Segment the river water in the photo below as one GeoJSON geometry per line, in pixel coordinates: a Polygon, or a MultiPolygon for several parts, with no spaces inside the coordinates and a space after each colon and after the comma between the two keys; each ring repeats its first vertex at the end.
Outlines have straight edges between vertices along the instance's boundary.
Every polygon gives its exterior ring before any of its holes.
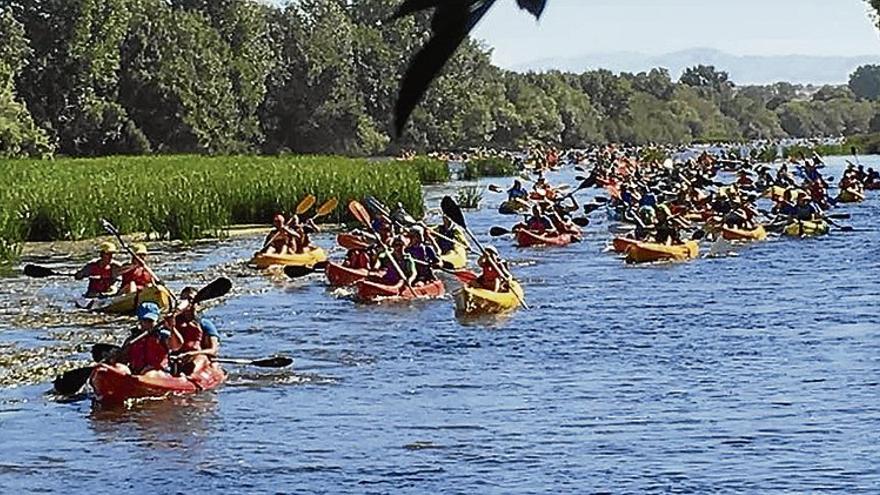
{"type": "MultiPolygon", "coordinates": [[[[583,243],[562,249],[519,250],[508,240],[494,240],[524,283],[531,308],[500,320],[464,323],[455,320],[451,299],[396,307],[356,306],[342,294],[327,291],[319,277],[293,281],[256,274],[240,266],[259,242],[258,237],[200,244],[191,250],[161,252],[155,268],[177,288],[227,274],[236,283],[234,293],[205,312],[221,327],[226,355],[255,357],[281,352],[297,359],[293,369],[272,371],[231,367],[229,383],[211,394],[138,404],[129,410],[102,410],[85,397],[59,403],[47,382],[0,388],[0,493],[70,492],[75,493],[198,493],[203,490],[240,493],[737,493],[880,492],[880,262],[880,234],[873,219],[880,215],[880,195],[872,192],[867,203],[844,207],[857,231],[811,240],[776,239],[737,250],[737,255],[682,264],[629,267],[603,250],[611,237],[598,211],[583,243]]],[[[74,315],[68,303],[80,290],[75,282],[12,278],[0,290],[0,349],[18,349],[32,370],[72,359],[86,360],[87,342],[125,333],[126,321],[74,315]]],[[[511,224],[492,210],[501,199],[487,192],[484,209],[467,215],[482,239],[490,226],[511,224]]],[[[428,206],[435,207],[447,187],[427,189],[428,206]]],[[[838,177],[842,160],[834,159],[830,169],[838,177]]],[[[331,247],[333,237],[321,236],[317,242],[331,247]]],[[[4,364],[7,375],[23,364],[4,364]]],[[[70,266],[82,260],[53,259],[70,266]]],[[[874,166],[880,157],[862,157],[874,166]]]]}

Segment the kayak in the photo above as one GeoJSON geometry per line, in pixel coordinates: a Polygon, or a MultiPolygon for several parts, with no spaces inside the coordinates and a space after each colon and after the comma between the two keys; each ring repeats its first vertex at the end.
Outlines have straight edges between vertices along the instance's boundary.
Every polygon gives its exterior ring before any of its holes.
{"type": "Polygon", "coordinates": [[[521,247],[546,246],[565,246],[573,242],[573,235],[566,233],[567,234],[544,235],[524,229],[516,230],[516,238],[517,244],[521,247]]]}
{"type": "Polygon", "coordinates": [[[499,207],[499,213],[503,215],[514,215],[526,212],[530,209],[530,205],[527,201],[523,200],[514,199],[503,202],[499,207]]]}
{"type": "Polygon", "coordinates": [[[520,299],[524,299],[524,292],[520,284],[515,281],[511,281],[511,291],[499,292],[466,286],[455,293],[455,300],[456,316],[471,316],[506,313],[516,309],[520,304],[520,299]]]}
{"type": "Polygon", "coordinates": [[[626,262],[630,263],[635,263],[665,261],[684,261],[696,258],[699,254],[699,244],[695,241],[689,241],[681,245],[667,245],[642,242],[638,242],[632,245],[627,252],[626,262]]]}
{"type": "Polygon", "coordinates": [[[616,237],[613,241],[613,247],[614,251],[621,254],[625,254],[631,246],[639,242],[637,239],[622,237],[616,237]]]}
{"type": "Polygon", "coordinates": [[[357,269],[346,267],[340,264],[329,262],[325,269],[327,278],[330,285],[336,287],[345,287],[354,285],[358,282],[367,278],[372,273],[366,269],[357,269]]]}
{"type": "Polygon", "coordinates": [[[433,299],[442,297],[445,293],[445,287],[442,280],[438,279],[430,283],[414,285],[412,291],[402,283],[395,285],[385,285],[378,282],[363,280],[357,283],[356,299],[362,302],[397,301],[405,301],[417,299],[433,299]]]}
{"type": "Polygon", "coordinates": [[[842,190],[837,197],[837,201],[841,203],[856,203],[864,201],[865,198],[863,194],[854,191],[848,190],[842,190]]]}
{"type": "Polygon", "coordinates": [[[744,230],[725,227],[722,228],[722,235],[724,239],[732,241],[759,241],[767,239],[767,233],[765,229],[762,225],[758,225],[755,229],[749,230],[744,230]]]}
{"type": "Polygon", "coordinates": [[[260,269],[264,269],[273,266],[313,266],[318,263],[326,261],[327,257],[325,251],[319,247],[314,247],[302,253],[288,254],[284,255],[272,254],[255,254],[250,263],[260,269]]]}
{"type": "Polygon", "coordinates": [[[165,287],[159,286],[147,286],[139,291],[106,298],[88,299],[77,301],[77,306],[84,309],[95,312],[110,314],[126,315],[134,313],[139,304],[146,302],[152,302],[157,304],[163,312],[167,311],[171,305],[171,294],[165,287]]]}
{"type": "Polygon", "coordinates": [[[129,399],[153,397],[161,397],[174,394],[190,394],[215,388],[222,384],[226,379],[226,374],[218,364],[211,363],[188,376],[175,376],[168,373],[151,374],[151,376],[133,375],[125,368],[99,364],[93,370],[89,380],[97,401],[107,404],[119,404],[129,399]]]}
{"type": "Polygon", "coordinates": [[[814,221],[805,221],[801,222],[794,222],[785,227],[783,233],[788,236],[797,237],[819,236],[827,234],[829,232],[830,228],[828,223],[824,221],[812,222],[814,221]]]}
{"type": "Polygon", "coordinates": [[[871,182],[873,183],[866,184],[865,187],[866,190],[880,190],[880,182],[871,182]]]}
{"type": "Polygon", "coordinates": [[[373,244],[373,240],[364,236],[351,233],[343,233],[345,232],[337,234],[337,243],[342,247],[349,250],[364,250],[373,244]]]}
{"type": "Polygon", "coordinates": [[[440,256],[442,263],[448,268],[459,270],[465,268],[468,263],[467,251],[462,246],[456,246],[454,249],[440,256]]]}

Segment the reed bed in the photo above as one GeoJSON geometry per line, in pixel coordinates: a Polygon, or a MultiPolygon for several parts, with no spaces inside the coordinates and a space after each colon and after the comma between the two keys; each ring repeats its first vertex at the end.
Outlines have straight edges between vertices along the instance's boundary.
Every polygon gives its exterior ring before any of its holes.
{"type": "Polygon", "coordinates": [[[306,194],[314,194],[321,203],[332,196],[339,199],[340,207],[323,221],[344,222],[352,220],[346,207],[348,200],[372,195],[390,204],[401,202],[414,214],[421,214],[423,208],[420,175],[424,170],[401,161],[371,162],[366,160],[327,156],[237,157],[156,156],[152,157],[109,157],[93,159],[26,160],[0,161],[0,261],[9,261],[17,255],[22,241],[80,240],[104,234],[99,223],[100,218],[107,218],[123,232],[144,232],[164,238],[190,240],[216,232],[229,225],[244,223],[270,223],[273,213],[289,213],[306,194]]]}

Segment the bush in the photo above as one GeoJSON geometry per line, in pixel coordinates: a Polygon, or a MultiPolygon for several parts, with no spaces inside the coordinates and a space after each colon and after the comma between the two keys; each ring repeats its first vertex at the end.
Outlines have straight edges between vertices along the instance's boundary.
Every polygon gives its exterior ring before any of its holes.
{"type": "Polygon", "coordinates": [[[418,173],[419,181],[423,184],[434,184],[446,182],[450,180],[450,172],[447,163],[444,161],[428,157],[420,156],[411,160],[398,162],[408,165],[418,173]]]}
{"type": "Polygon", "coordinates": [[[462,180],[476,180],[482,177],[503,177],[516,175],[519,172],[517,166],[509,160],[498,157],[490,157],[471,160],[466,163],[461,175],[462,180]]]}

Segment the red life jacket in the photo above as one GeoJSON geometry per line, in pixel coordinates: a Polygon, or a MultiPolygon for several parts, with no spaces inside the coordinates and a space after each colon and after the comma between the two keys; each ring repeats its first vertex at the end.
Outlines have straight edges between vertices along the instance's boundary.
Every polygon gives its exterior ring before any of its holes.
{"type": "Polygon", "coordinates": [[[110,292],[113,285],[113,264],[109,263],[102,266],[99,259],[90,263],[88,273],[89,279],[89,283],[87,291],[88,294],[104,294],[110,292]]]}
{"type": "Polygon", "coordinates": [[[496,281],[501,277],[499,273],[493,268],[491,264],[487,264],[485,265],[481,265],[482,273],[478,279],[479,282],[483,289],[495,291],[496,289],[496,281]]]}
{"type": "Polygon", "coordinates": [[[185,352],[201,350],[202,346],[203,330],[197,321],[193,320],[183,320],[179,317],[175,323],[175,327],[180,334],[183,342],[179,352],[185,352]]]}
{"type": "Polygon", "coordinates": [[[152,284],[154,281],[149,272],[142,266],[138,266],[123,274],[122,279],[122,286],[127,287],[132,282],[134,282],[137,288],[141,289],[148,285],[152,284]]]}
{"type": "Polygon", "coordinates": [[[365,269],[369,268],[370,260],[368,255],[364,251],[360,250],[350,250],[347,254],[346,262],[348,267],[354,269],[365,269]]]}
{"type": "Polygon", "coordinates": [[[131,345],[128,352],[128,364],[133,374],[140,374],[149,370],[164,370],[168,369],[169,361],[168,357],[169,355],[168,349],[165,344],[161,341],[157,335],[151,334],[139,340],[131,345]]]}

